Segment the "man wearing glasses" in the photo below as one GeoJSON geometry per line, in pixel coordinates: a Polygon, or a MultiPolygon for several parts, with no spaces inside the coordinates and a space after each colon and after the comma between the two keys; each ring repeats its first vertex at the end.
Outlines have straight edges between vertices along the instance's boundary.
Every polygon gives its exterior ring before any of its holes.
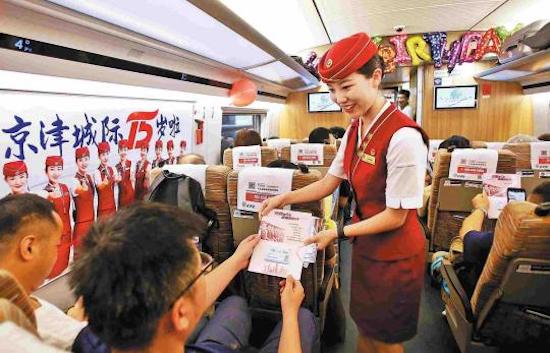
{"type": "MultiPolygon", "coordinates": [[[[227,298],[218,306],[214,315],[202,331],[193,345],[185,345],[207,309],[212,306],[218,297],[238,272],[246,268],[254,248],[260,239],[255,234],[242,241],[232,256],[213,270],[212,261],[206,256],[201,256],[191,239],[205,230],[204,222],[195,215],[172,206],[152,203],[142,203],[120,211],[105,222],[94,225],[82,244],[82,254],[75,263],[71,280],[71,286],[77,296],[82,297],[90,329],[115,352],[179,353],[183,352],[204,353],[249,352],[248,341],[251,330],[251,319],[244,299],[235,296],[227,298]]],[[[281,286],[281,305],[284,318],[266,342],[261,352],[313,352],[317,334],[313,314],[299,307],[304,297],[303,286],[289,277],[281,286]]]]}

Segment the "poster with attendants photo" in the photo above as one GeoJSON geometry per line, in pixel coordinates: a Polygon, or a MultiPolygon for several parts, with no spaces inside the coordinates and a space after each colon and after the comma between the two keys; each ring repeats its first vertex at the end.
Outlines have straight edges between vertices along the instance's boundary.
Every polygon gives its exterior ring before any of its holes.
{"type": "Polygon", "coordinates": [[[84,235],[95,221],[114,214],[117,210],[145,197],[150,184],[149,175],[150,169],[163,164],[175,164],[178,155],[193,152],[195,120],[193,103],[186,103],[130,99],[77,96],[54,94],[13,92],[0,92],[0,157],[3,179],[0,183],[0,198],[10,194],[35,193],[51,201],[63,223],[62,238],[58,250],[58,259],[49,277],[56,277],[66,269],[84,235]]]}

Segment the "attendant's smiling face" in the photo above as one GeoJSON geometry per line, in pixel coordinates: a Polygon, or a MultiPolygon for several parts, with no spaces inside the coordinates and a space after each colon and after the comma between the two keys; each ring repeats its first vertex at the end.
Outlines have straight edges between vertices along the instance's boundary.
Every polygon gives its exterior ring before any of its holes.
{"type": "Polygon", "coordinates": [[[344,112],[348,114],[353,118],[357,118],[365,115],[373,105],[378,95],[378,90],[382,77],[382,72],[379,68],[373,72],[372,77],[368,78],[361,73],[355,72],[341,80],[328,83],[329,90],[332,100],[340,106],[344,112]]]}
{"type": "Polygon", "coordinates": [[[89,156],[83,156],[85,157],[77,158],[76,161],[77,166],[78,170],[82,173],[85,173],[88,167],[89,163],[89,156]]]}
{"type": "Polygon", "coordinates": [[[63,167],[61,166],[48,166],[46,170],[46,173],[48,178],[50,182],[54,183],[58,183],[63,170],[63,167]]]}
{"type": "Polygon", "coordinates": [[[5,177],[5,180],[13,194],[21,194],[26,192],[27,190],[28,177],[27,173],[19,173],[18,175],[5,177]]]}

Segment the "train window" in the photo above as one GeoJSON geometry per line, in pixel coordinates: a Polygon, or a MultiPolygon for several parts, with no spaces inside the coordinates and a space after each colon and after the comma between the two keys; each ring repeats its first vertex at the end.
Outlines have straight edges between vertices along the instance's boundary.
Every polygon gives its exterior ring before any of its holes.
{"type": "Polygon", "coordinates": [[[226,139],[234,139],[235,135],[237,131],[244,128],[256,130],[256,131],[260,132],[263,115],[259,114],[223,114],[222,119],[222,137],[226,139]]]}

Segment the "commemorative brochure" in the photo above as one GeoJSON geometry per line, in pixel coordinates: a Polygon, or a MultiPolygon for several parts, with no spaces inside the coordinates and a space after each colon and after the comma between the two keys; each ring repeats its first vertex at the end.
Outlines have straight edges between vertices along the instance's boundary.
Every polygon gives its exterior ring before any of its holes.
{"type": "Polygon", "coordinates": [[[320,228],[322,221],[308,213],[295,211],[277,209],[272,211],[267,215],[262,218],[259,228],[259,233],[261,238],[252,255],[248,269],[248,271],[258,273],[284,278],[289,274],[299,281],[301,277],[302,268],[306,267],[311,263],[315,263],[317,250],[315,244],[305,246],[303,242],[308,238],[316,234],[320,228]]]}

